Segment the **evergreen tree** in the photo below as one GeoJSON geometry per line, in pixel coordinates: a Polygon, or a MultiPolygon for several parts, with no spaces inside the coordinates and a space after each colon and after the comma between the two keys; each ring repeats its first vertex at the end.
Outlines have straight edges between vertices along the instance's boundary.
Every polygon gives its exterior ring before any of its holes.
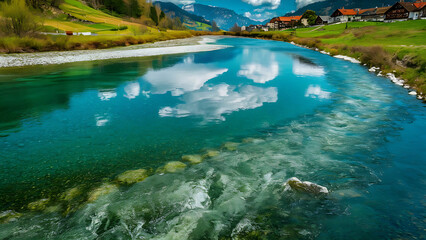
{"type": "Polygon", "coordinates": [[[129,15],[130,17],[139,18],[141,15],[141,10],[137,0],[130,0],[129,7],[129,15]]]}
{"type": "Polygon", "coordinates": [[[151,6],[150,11],[150,18],[152,19],[156,26],[158,26],[159,22],[159,21],[156,9],[154,6],[151,6]]]}
{"type": "Polygon", "coordinates": [[[218,27],[216,22],[214,21],[213,20],[211,25],[212,27],[212,31],[215,32],[220,31],[220,28],[218,27]]]}

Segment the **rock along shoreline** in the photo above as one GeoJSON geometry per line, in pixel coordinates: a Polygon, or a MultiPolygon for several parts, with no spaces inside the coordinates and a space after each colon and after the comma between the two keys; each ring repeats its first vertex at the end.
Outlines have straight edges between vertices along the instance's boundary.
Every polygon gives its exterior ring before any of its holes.
{"type": "MultiPolygon", "coordinates": [[[[423,93],[419,93],[406,83],[405,84],[406,80],[399,78],[396,77],[394,73],[388,73],[385,75],[382,74],[382,72],[379,67],[374,67],[369,68],[368,71],[376,74],[377,72],[377,76],[382,77],[388,78],[391,82],[406,89],[407,89],[409,95],[415,96],[419,100],[425,101],[426,99],[423,93]]],[[[352,62],[352,63],[363,64],[363,66],[367,66],[367,64],[363,63],[359,60],[348,56],[340,55],[335,55],[331,57],[333,57],[352,62]]],[[[331,55],[330,53],[323,50],[321,50],[317,48],[312,48],[302,45],[293,42],[293,41],[289,43],[291,44],[300,47],[316,51],[321,53],[332,56],[331,55]]]]}

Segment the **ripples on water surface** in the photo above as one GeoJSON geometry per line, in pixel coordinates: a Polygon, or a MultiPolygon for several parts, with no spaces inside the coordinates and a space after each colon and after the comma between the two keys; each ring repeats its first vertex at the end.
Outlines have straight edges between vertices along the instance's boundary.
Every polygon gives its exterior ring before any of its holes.
{"type": "Polygon", "coordinates": [[[371,74],[364,67],[284,43],[249,39],[228,38],[219,40],[214,44],[226,44],[234,47],[210,52],[71,64],[46,67],[30,67],[12,70],[2,70],[0,77],[0,155],[1,179],[0,188],[1,212],[0,239],[358,239],[425,238],[425,158],[426,122],[424,105],[401,89],[371,74]],[[330,194],[319,196],[284,190],[283,183],[292,176],[328,187],[330,194]],[[121,184],[117,175],[134,169],[145,169],[149,175],[144,181],[130,185],[121,184]],[[185,161],[186,168],[172,168],[168,162],[181,161],[182,155],[195,154],[189,159],[204,160],[198,165],[185,161]]]}

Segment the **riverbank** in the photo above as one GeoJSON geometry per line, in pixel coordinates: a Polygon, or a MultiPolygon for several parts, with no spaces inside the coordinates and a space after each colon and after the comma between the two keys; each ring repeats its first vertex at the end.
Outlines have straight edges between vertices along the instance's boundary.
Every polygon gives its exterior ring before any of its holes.
{"type": "Polygon", "coordinates": [[[215,39],[204,37],[192,37],[183,39],[170,40],[152,43],[126,47],[121,47],[109,49],[87,50],[42,52],[34,53],[6,54],[0,56],[0,68],[20,67],[34,65],[47,65],[68,63],[75,62],[102,60],[123,58],[136,57],[142,57],[162,55],[210,51],[222,49],[228,47],[223,45],[205,44],[208,43],[213,43],[215,39]]]}
{"type": "MultiPolygon", "coordinates": [[[[358,60],[363,64],[370,68],[374,67],[380,75],[392,74],[400,80],[404,79],[404,85],[414,89],[422,97],[426,91],[426,45],[423,45],[426,38],[425,24],[426,20],[420,20],[416,21],[411,21],[391,23],[356,22],[345,24],[339,24],[317,27],[267,32],[250,32],[233,33],[233,35],[290,42],[316,50],[326,52],[333,56],[340,55],[348,56],[358,60]]],[[[389,77],[393,81],[394,77],[389,77]]]]}
{"type": "Polygon", "coordinates": [[[29,53],[36,52],[59,51],[82,50],[104,49],[108,48],[133,45],[150,43],[169,40],[188,38],[196,36],[209,35],[222,35],[222,33],[207,32],[199,31],[191,31],[169,31],[154,33],[152,32],[140,35],[129,35],[125,36],[121,35],[82,36],[68,36],[46,35],[42,35],[35,37],[25,37],[21,38],[17,37],[6,37],[0,38],[0,53],[29,53]]]}

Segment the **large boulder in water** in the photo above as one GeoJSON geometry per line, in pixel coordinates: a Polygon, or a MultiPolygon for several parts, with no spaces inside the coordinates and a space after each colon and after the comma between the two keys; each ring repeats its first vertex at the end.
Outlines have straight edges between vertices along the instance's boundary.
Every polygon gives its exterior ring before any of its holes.
{"type": "Polygon", "coordinates": [[[5,210],[7,211],[0,212],[0,223],[7,223],[11,221],[13,221],[22,216],[22,214],[14,211],[12,210],[5,210]]]}
{"type": "Polygon", "coordinates": [[[197,154],[198,155],[186,155],[182,156],[182,161],[187,161],[191,163],[192,164],[197,164],[201,163],[203,159],[202,160],[202,156],[197,154]]]}
{"type": "Polygon", "coordinates": [[[114,184],[108,183],[104,183],[99,187],[91,191],[88,195],[89,196],[88,199],[89,202],[92,202],[96,200],[100,197],[114,192],[118,191],[118,186],[114,184]]]}
{"type": "Polygon", "coordinates": [[[27,206],[29,210],[38,211],[44,210],[45,209],[47,204],[49,203],[50,199],[46,198],[44,199],[42,199],[29,203],[27,206]]]}
{"type": "Polygon", "coordinates": [[[186,167],[186,164],[183,163],[178,161],[174,161],[167,163],[165,166],[158,168],[157,172],[160,173],[173,173],[182,170],[186,167]]]}
{"type": "Polygon", "coordinates": [[[227,150],[232,151],[236,151],[238,146],[240,145],[240,143],[232,142],[227,142],[223,144],[222,147],[227,150]]]}
{"type": "Polygon", "coordinates": [[[126,184],[132,184],[143,181],[144,180],[149,176],[149,172],[147,170],[143,169],[138,169],[136,170],[130,170],[123,173],[117,176],[117,178],[116,178],[119,183],[126,184]]]}
{"type": "Polygon", "coordinates": [[[63,193],[61,194],[60,199],[66,201],[70,201],[74,199],[78,196],[82,194],[82,192],[80,188],[79,187],[75,187],[67,190],[63,193]]]}
{"type": "Polygon", "coordinates": [[[207,150],[206,153],[201,157],[206,158],[211,158],[216,156],[220,154],[220,152],[216,150],[207,150]]]}
{"type": "Polygon", "coordinates": [[[288,179],[286,183],[285,184],[285,190],[287,190],[291,189],[300,192],[302,192],[314,194],[328,194],[328,190],[327,188],[311,182],[305,181],[301,181],[297,178],[295,177],[291,177],[293,178],[288,179]]]}

